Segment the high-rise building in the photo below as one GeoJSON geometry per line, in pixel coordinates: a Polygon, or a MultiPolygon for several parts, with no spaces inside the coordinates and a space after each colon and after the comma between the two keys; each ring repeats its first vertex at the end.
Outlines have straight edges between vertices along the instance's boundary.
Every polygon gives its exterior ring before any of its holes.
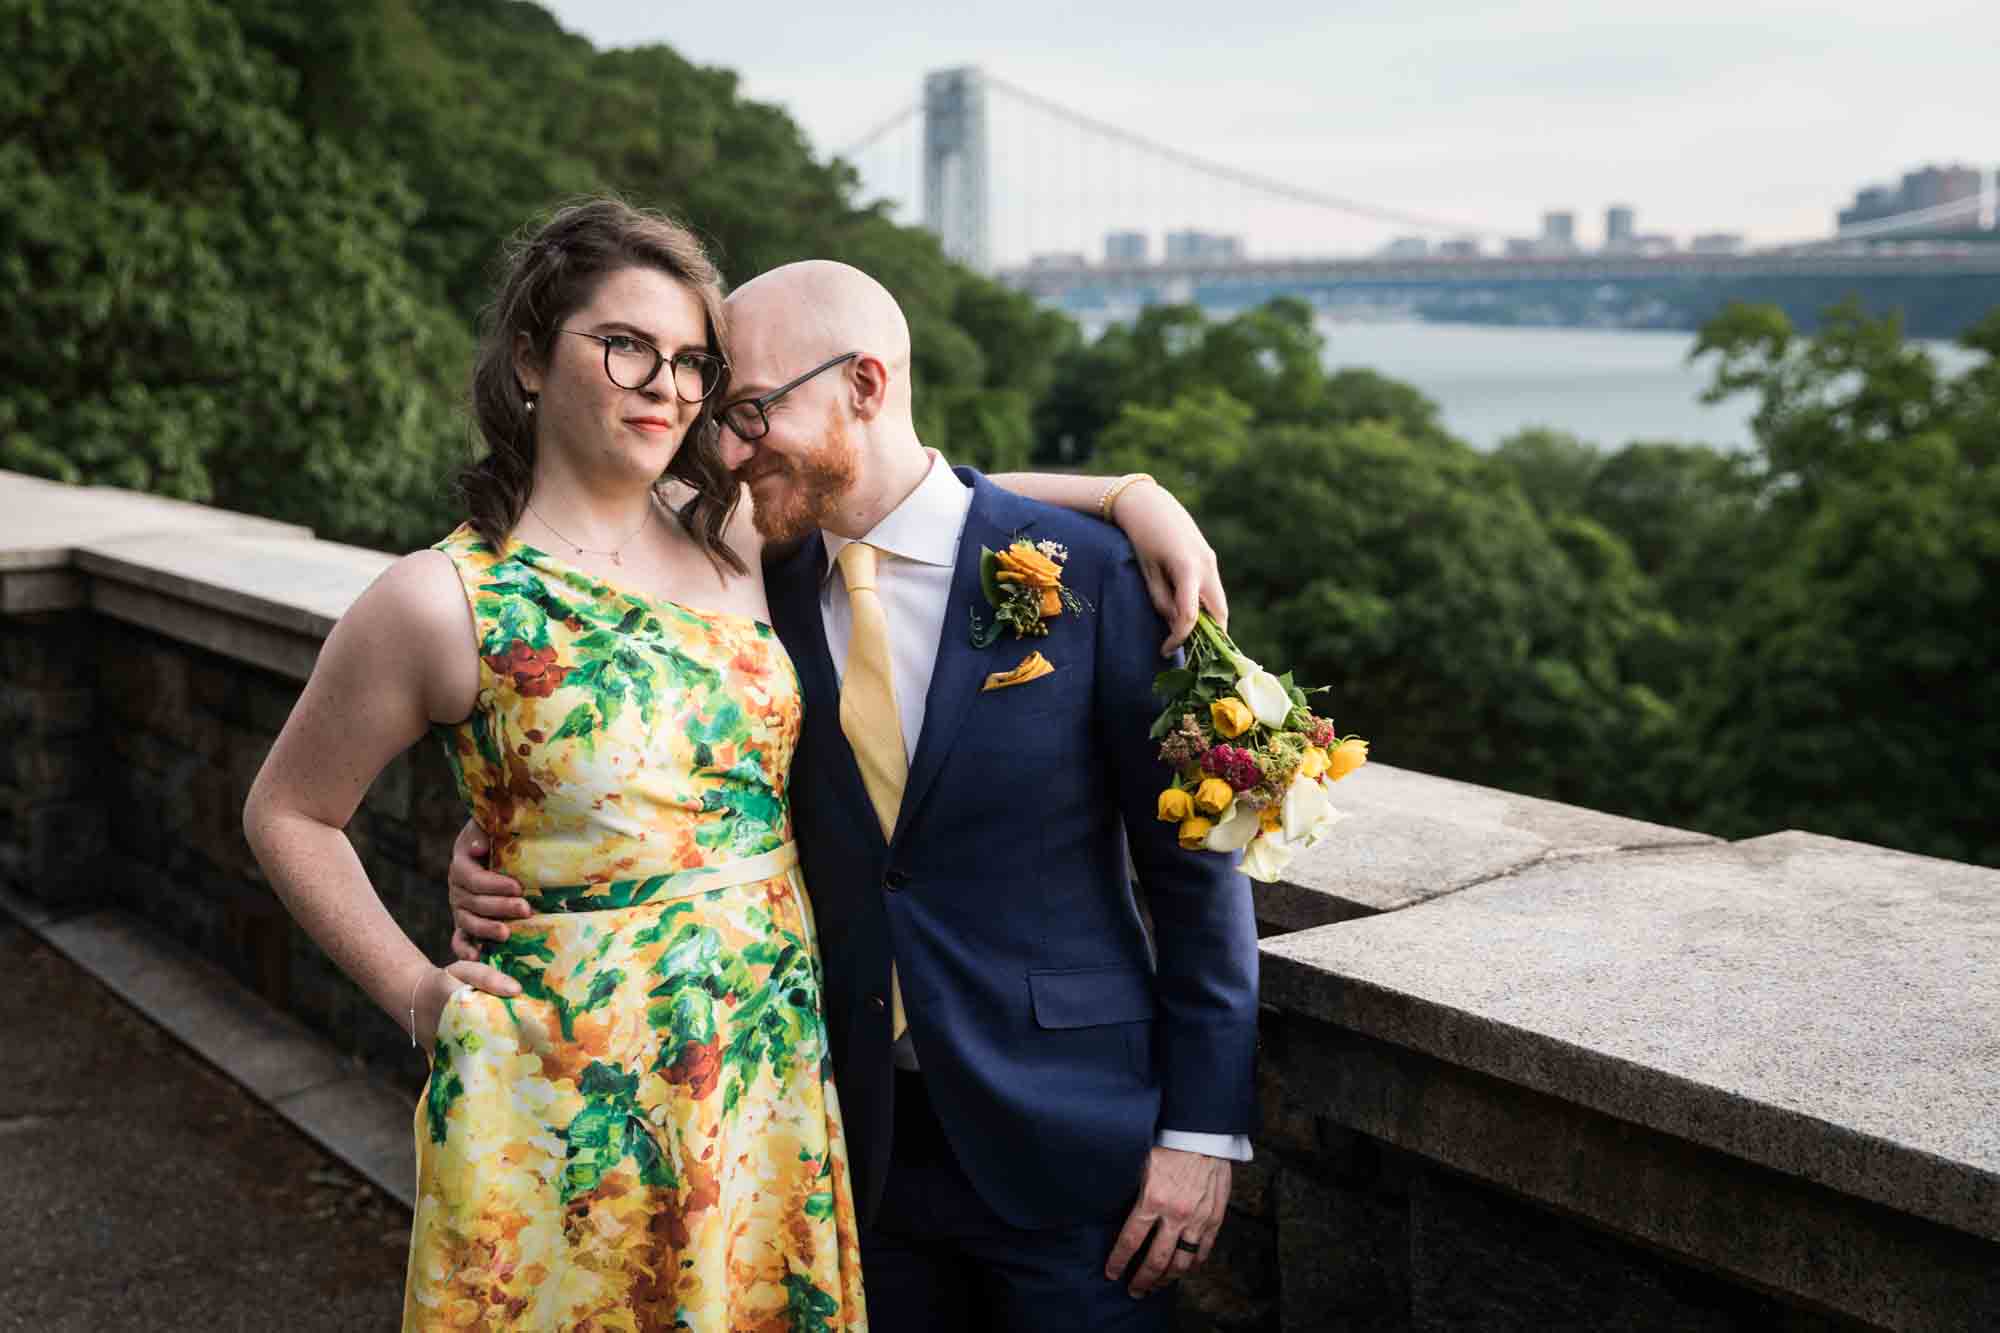
{"type": "Polygon", "coordinates": [[[1739,253],[1744,247],[1744,236],[1739,233],[1709,233],[1695,236],[1688,247],[1692,253],[1714,255],[1739,253]]]}
{"type": "MultiPolygon", "coordinates": [[[[1868,186],[1858,190],[1851,205],[1837,214],[1837,226],[1843,230],[1930,210],[1941,210],[1934,216],[1915,219],[1909,224],[1911,234],[1973,230],[1979,226],[1979,198],[1982,187],[1981,174],[1975,169],[1957,165],[1945,167],[1926,166],[1904,174],[1898,187],[1868,186]]],[[[1899,230],[1895,228],[1871,228],[1875,232],[1899,230]]]]}
{"type": "Polygon", "coordinates": [[[1165,255],[1168,262],[1229,262],[1239,260],[1244,256],[1242,242],[1239,236],[1215,234],[1192,229],[1168,232],[1165,238],[1165,255]]]}
{"type": "Polygon", "coordinates": [[[1544,251],[1551,253],[1563,253],[1575,250],[1575,222],[1573,212],[1564,210],[1544,212],[1541,240],[1544,251]]]}
{"type": "Polygon", "coordinates": [[[1118,231],[1106,234],[1104,245],[1105,262],[1116,264],[1140,264],[1147,261],[1148,238],[1145,233],[1134,231],[1118,231]]]}
{"type": "Polygon", "coordinates": [[[1948,205],[1966,205],[1922,224],[1924,230],[1974,230],[1978,224],[1978,210],[1974,202],[1980,194],[1982,183],[1978,171],[1959,165],[1947,167],[1926,166],[1903,176],[1901,194],[1905,212],[1944,208],[1948,205]]]}
{"type": "Polygon", "coordinates": [[[1634,208],[1626,205],[1612,205],[1607,209],[1605,217],[1605,249],[1611,251],[1625,251],[1634,248],[1636,235],[1635,228],[1636,217],[1634,208]]]}

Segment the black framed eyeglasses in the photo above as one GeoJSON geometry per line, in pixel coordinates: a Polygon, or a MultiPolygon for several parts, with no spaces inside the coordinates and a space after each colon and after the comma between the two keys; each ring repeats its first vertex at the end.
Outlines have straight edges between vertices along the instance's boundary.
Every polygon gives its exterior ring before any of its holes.
{"type": "Polygon", "coordinates": [[[671,380],[677,397],[688,403],[700,403],[715,392],[722,381],[726,364],[721,358],[706,352],[682,351],[669,357],[646,340],[627,334],[603,335],[561,328],[560,332],[593,339],[603,345],[605,374],[616,386],[631,390],[640,390],[652,383],[664,365],[672,365],[671,380]]]}
{"type": "Polygon", "coordinates": [[[860,356],[860,351],[850,351],[827,360],[780,386],[757,397],[737,400],[724,406],[719,414],[722,421],[745,442],[755,442],[769,432],[769,421],[766,409],[792,391],[829,369],[860,356]]]}

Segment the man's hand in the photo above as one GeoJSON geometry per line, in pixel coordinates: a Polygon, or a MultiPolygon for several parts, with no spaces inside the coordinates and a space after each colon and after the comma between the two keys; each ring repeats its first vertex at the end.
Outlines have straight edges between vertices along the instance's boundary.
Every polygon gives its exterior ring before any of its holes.
{"type": "Polygon", "coordinates": [[[1150,1153],[1139,1196],[1120,1233],[1107,1263],[1106,1278],[1116,1281],[1144,1246],[1147,1257],[1134,1275],[1129,1292],[1136,1299],[1186,1274],[1206,1261],[1225,1214],[1231,1188],[1231,1163],[1226,1159],[1156,1146],[1150,1153]]]}
{"type": "Polygon", "coordinates": [[[1116,498],[1111,517],[1133,543],[1153,604],[1171,630],[1161,649],[1162,656],[1170,655],[1192,633],[1200,606],[1205,604],[1218,623],[1227,625],[1227,603],[1215,554],[1190,514],[1164,486],[1141,482],[1128,487],[1116,498]]]}
{"type": "Polygon", "coordinates": [[[485,835],[476,823],[468,821],[456,840],[448,875],[449,897],[455,928],[452,940],[453,953],[461,960],[476,961],[480,958],[479,940],[505,941],[510,934],[505,921],[533,914],[518,882],[487,870],[484,861],[489,849],[485,835]]]}

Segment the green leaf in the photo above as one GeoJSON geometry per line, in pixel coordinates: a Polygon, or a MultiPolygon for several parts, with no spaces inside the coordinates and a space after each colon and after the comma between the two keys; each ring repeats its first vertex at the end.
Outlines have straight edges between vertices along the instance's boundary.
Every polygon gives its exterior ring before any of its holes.
{"type": "Polygon", "coordinates": [[[1193,689],[1197,678],[1196,673],[1184,667],[1177,667],[1160,672],[1154,679],[1153,690],[1155,694],[1168,699],[1177,699],[1193,689]]]}
{"type": "Polygon", "coordinates": [[[982,590],[989,604],[997,609],[1002,603],[1002,595],[997,578],[998,566],[996,553],[982,544],[980,560],[980,575],[982,590]]]}

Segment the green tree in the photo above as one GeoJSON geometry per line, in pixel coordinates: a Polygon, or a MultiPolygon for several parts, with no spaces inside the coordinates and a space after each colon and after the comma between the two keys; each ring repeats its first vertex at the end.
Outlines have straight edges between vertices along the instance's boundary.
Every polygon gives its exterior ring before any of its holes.
{"type": "Polygon", "coordinates": [[[1387,423],[1262,428],[1250,433],[1248,406],[1207,388],[1163,408],[1129,407],[1105,436],[1105,460],[1115,467],[1142,465],[1192,497],[1231,585],[1234,635],[1252,655],[1294,668],[1300,679],[1331,686],[1327,704],[1342,728],[1362,732],[1399,765],[1615,808],[1630,808],[1640,794],[1618,779],[1671,725],[1671,708],[1653,692],[1629,678],[1629,659],[1674,627],[1655,610],[1623,544],[1589,519],[1572,519],[1556,533],[1542,523],[1503,468],[1469,449],[1416,445],[1387,423]]]}
{"type": "Polygon", "coordinates": [[[17,38],[0,104],[0,235],[7,236],[0,362],[0,465],[66,480],[121,485],[299,520],[338,536],[404,540],[439,526],[438,480],[453,446],[447,402],[431,368],[464,365],[464,337],[419,300],[398,242],[414,202],[394,181],[374,178],[333,145],[312,141],[282,112],[291,76],[244,41],[229,13],[206,0],[112,0],[86,10],[6,0],[0,24],[17,38]]]}
{"type": "Polygon", "coordinates": [[[1566,432],[1540,427],[1526,428],[1506,438],[1491,454],[1495,461],[1510,471],[1524,494],[1545,519],[1584,512],[1584,500],[1604,458],[1594,445],[1566,432]]]}

